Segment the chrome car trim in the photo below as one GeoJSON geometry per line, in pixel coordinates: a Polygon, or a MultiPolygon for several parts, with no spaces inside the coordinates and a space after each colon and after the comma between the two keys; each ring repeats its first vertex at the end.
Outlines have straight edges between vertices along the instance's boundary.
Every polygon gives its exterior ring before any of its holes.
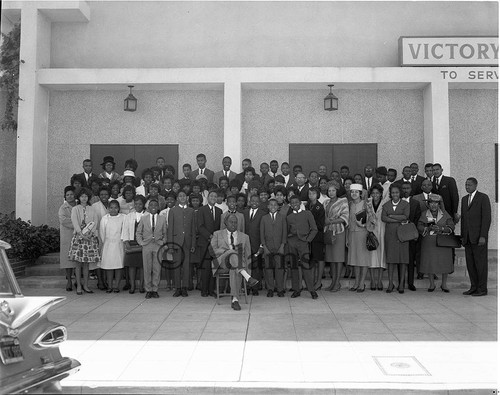
{"type": "Polygon", "coordinates": [[[45,331],[37,337],[33,344],[37,347],[42,348],[54,347],[63,342],[67,339],[67,331],[66,327],[62,325],[58,325],[45,331]],[[63,333],[60,334],[55,333],[59,331],[63,333]],[[48,338],[44,340],[45,337],[49,337],[48,338]]]}
{"type": "Polygon", "coordinates": [[[10,249],[10,245],[0,240],[0,261],[4,262],[5,269],[5,273],[10,285],[14,295],[22,295],[22,293],[18,283],[17,283],[16,279],[9,262],[7,255],[5,251],[6,247],[4,246],[7,245],[10,249]]]}

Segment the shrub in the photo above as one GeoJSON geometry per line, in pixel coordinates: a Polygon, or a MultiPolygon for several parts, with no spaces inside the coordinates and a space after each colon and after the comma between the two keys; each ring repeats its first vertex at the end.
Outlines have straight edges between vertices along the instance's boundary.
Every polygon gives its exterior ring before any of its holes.
{"type": "Polygon", "coordinates": [[[9,259],[26,260],[30,259],[34,260],[47,253],[59,251],[60,243],[60,235],[59,230],[46,225],[34,226],[29,222],[24,221],[19,218],[15,220],[9,216],[4,214],[0,214],[0,239],[10,244],[12,248],[5,250],[9,259]]]}

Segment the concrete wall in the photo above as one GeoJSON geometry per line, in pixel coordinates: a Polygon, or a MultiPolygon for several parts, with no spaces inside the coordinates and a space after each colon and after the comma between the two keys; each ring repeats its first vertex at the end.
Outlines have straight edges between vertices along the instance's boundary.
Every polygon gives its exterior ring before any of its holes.
{"type": "Polygon", "coordinates": [[[442,36],[473,35],[498,35],[498,2],[427,2],[423,1],[407,2],[162,2],[122,2],[89,2],[91,10],[90,23],[54,23],[52,27],[52,67],[59,68],[219,67],[285,66],[365,66],[369,67],[398,66],[398,37],[406,35],[442,36]]]}
{"type": "MultiPolygon", "coordinates": [[[[10,131],[4,131],[0,129],[0,213],[9,214],[15,210],[16,182],[15,184],[16,164],[16,149],[17,133],[10,131]]],[[[0,91],[0,123],[3,119],[7,94],[5,91],[0,91]]]]}
{"type": "Polygon", "coordinates": [[[336,90],[335,94],[339,99],[339,111],[333,112],[323,111],[323,100],[326,91],[312,90],[247,90],[242,94],[242,105],[243,157],[250,157],[256,164],[276,158],[280,163],[289,160],[289,143],[378,143],[378,164],[396,168],[400,174],[403,166],[414,161],[423,165],[424,159],[423,126],[423,95],[421,90],[336,90]]]}
{"type": "Polygon", "coordinates": [[[495,148],[494,144],[498,142],[498,90],[450,90],[449,95],[450,118],[451,174],[456,180],[461,198],[466,193],[464,185],[467,177],[474,177],[478,179],[478,190],[489,195],[492,206],[492,215],[493,219],[489,237],[490,239],[489,248],[497,248],[498,236],[498,205],[495,201],[495,148]]]}
{"type": "Polygon", "coordinates": [[[203,151],[207,156],[207,168],[219,169],[223,151],[223,91],[133,91],[139,102],[138,111],[129,113],[123,111],[123,100],[126,94],[120,91],[65,91],[52,93],[50,102],[48,156],[48,224],[57,225],[57,211],[62,201],[63,188],[67,185],[72,174],[81,172],[81,161],[90,156],[90,144],[179,144],[179,163],[189,162],[196,168],[196,154],[203,151]]]}

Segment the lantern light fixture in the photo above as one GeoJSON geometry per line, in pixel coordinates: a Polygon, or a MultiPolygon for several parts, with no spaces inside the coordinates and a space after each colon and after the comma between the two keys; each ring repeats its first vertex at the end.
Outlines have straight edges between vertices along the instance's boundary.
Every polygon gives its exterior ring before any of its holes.
{"type": "Polygon", "coordinates": [[[132,91],[133,85],[128,85],[129,89],[130,87],[130,92],[126,99],[124,101],[124,111],[126,111],[133,112],[137,110],[137,99],[133,96],[132,91]]]}
{"type": "Polygon", "coordinates": [[[334,111],[338,110],[338,99],[332,92],[333,84],[329,84],[330,90],[329,94],[324,98],[324,110],[329,111],[334,111]]]}

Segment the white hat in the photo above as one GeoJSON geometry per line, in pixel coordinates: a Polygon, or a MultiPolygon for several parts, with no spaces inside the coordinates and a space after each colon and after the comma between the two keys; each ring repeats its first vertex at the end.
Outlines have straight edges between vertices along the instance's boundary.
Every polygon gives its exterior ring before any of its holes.
{"type": "Polygon", "coordinates": [[[203,179],[208,179],[204,174],[200,174],[196,176],[196,180],[203,179]]]}
{"type": "Polygon", "coordinates": [[[350,191],[356,190],[358,191],[362,191],[363,189],[362,185],[360,184],[354,183],[350,185],[350,191]]]}
{"type": "Polygon", "coordinates": [[[131,177],[135,178],[135,175],[133,171],[129,170],[125,170],[123,174],[123,178],[127,177],[131,177]]]}

